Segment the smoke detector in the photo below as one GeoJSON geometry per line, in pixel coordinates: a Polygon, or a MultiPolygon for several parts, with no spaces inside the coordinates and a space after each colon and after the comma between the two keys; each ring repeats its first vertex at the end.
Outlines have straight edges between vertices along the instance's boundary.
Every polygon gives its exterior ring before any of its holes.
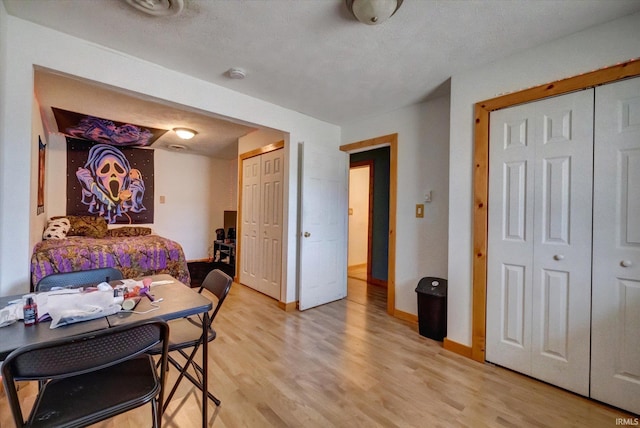
{"type": "Polygon", "coordinates": [[[245,78],[246,76],[246,72],[242,68],[234,67],[229,69],[227,73],[229,78],[234,79],[240,80],[245,78]]]}
{"type": "Polygon", "coordinates": [[[134,8],[146,14],[158,17],[159,16],[168,16],[180,14],[184,7],[184,0],[125,0],[125,2],[134,8]]]}

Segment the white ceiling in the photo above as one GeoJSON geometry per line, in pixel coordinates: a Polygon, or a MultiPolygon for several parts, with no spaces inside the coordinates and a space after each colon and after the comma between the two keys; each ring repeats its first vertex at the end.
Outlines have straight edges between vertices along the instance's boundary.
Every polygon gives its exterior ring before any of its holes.
{"type": "Polygon", "coordinates": [[[152,17],[132,8],[123,0],[3,0],[8,13],[214,83],[338,125],[419,102],[449,93],[449,76],[579,31],[588,27],[640,11],[640,0],[406,0],[394,16],[378,26],[365,25],[356,21],[347,10],[343,0],[185,0],[185,8],[178,16],[152,17]],[[225,73],[231,67],[243,67],[248,74],[245,80],[230,80],[225,73]]]}

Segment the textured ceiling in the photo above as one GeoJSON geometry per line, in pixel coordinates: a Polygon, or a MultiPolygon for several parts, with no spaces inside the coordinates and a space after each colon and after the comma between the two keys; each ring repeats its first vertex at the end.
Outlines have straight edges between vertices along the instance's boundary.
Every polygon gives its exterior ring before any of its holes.
{"type": "Polygon", "coordinates": [[[3,0],[8,13],[214,83],[338,125],[343,125],[360,118],[396,109],[448,93],[450,76],[481,64],[489,63],[521,51],[619,17],[640,11],[639,0],[406,0],[394,16],[378,26],[364,25],[354,20],[346,8],[344,0],[185,0],[184,10],[178,16],[150,17],[132,8],[123,0],[3,0]],[[248,74],[245,80],[230,80],[225,73],[230,67],[243,67],[248,74]]]}

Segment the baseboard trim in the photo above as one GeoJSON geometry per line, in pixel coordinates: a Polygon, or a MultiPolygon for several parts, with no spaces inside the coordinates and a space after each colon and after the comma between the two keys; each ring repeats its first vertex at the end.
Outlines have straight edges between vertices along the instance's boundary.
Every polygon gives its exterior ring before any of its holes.
{"type": "Polygon", "coordinates": [[[367,282],[373,285],[382,287],[387,288],[388,286],[388,282],[385,280],[378,279],[374,278],[368,278],[367,282]]]}
{"type": "Polygon", "coordinates": [[[472,348],[469,346],[463,345],[459,343],[452,341],[445,337],[443,341],[443,348],[450,351],[468,358],[472,359],[472,348]]]}
{"type": "Polygon", "coordinates": [[[278,302],[278,307],[286,312],[290,312],[295,310],[297,307],[297,301],[287,303],[279,301],[278,302]]]}
{"type": "Polygon", "coordinates": [[[395,309],[394,312],[394,317],[402,320],[418,324],[418,316],[416,315],[395,309]]]}

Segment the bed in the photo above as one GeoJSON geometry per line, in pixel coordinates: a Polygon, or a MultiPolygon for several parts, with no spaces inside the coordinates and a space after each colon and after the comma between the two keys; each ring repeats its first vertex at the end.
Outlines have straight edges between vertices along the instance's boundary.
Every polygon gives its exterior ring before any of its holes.
{"type": "Polygon", "coordinates": [[[86,270],[104,267],[114,267],[120,270],[125,278],[136,278],[148,275],[167,273],[187,285],[190,285],[190,276],[183,249],[179,243],[157,235],[150,234],[142,236],[107,236],[99,238],[84,236],[68,236],[62,239],[49,239],[41,241],[35,245],[31,259],[31,279],[33,288],[41,278],[54,273],[86,270]]]}

